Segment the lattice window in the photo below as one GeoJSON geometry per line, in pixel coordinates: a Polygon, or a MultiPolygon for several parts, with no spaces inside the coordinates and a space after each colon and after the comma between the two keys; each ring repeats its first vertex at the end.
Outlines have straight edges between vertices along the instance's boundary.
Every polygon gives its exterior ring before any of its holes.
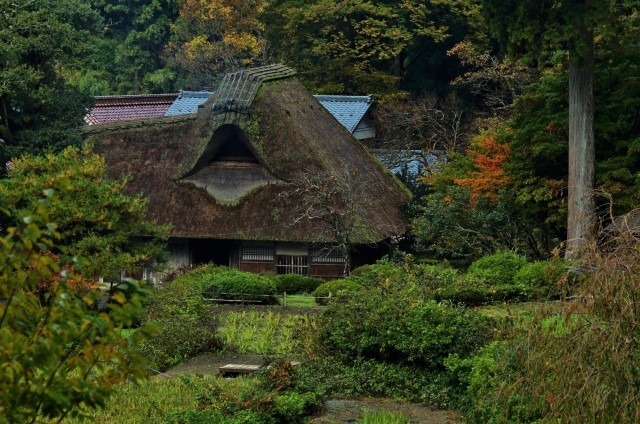
{"type": "Polygon", "coordinates": [[[277,265],[276,269],[278,274],[291,274],[308,275],[308,256],[300,256],[278,255],[277,260],[277,265]]]}
{"type": "Polygon", "coordinates": [[[346,259],[342,253],[336,248],[319,248],[311,251],[312,262],[317,263],[340,263],[342,264],[346,262],[346,259]]]}
{"type": "Polygon", "coordinates": [[[273,261],[275,256],[275,249],[272,247],[246,246],[242,246],[242,261],[273,261]]]}

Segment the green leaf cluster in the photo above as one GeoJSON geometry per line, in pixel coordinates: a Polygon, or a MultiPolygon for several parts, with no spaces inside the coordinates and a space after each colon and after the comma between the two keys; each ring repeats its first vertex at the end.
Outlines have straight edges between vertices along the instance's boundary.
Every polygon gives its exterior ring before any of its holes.
{"type": "MultiPolygon", "coordinates": [[[[0,243],[0,354],[0,421],[15,423],[34,422],[40,419],[61,419],[68,415],[74,416],[93,408],[103,406],[114,385],[129,378],[134,380],[144,376],[143,359],[133,348],[145,333],[143,328],[135,337],[127,338],[122,335],[122,329],[132,324],[132,317],[141,310],[140,291],[134,282],[130,283],[129,298],[118,291],[114,292],[109,305],[109,313],[92,311],[97,292],[81,298],[69,288],[73,281],[82,278],[61,266],[47,254],[60,236],[48,213],[56,202],[52,190],[47,190],[17,224],[6,227],[0,243]],[[43,297],[38,294],[41,284],[52,284],[43,297]]],[[[56,187],[61,193],[66,187],[56,187]]]]}
{"type": "Polygon", "coordinates": [[[92,100],[64,82],[63,69],[71,69],[78,64],[77,60],[84,55],[94,36],[97,32],[99,17],[86,2],[79,0],[50,1],[46,0],[0,0],[0,163],[4,165],[7,160],[28,151],[60,150],[67,145],[80,143],[80,136],[74,128],[82,123],[82,117],[92,100]]]}
{"type": "Polygon", "coordinates": [[[37,204],[40,193],[59,186],[66,187],[51,203],[49,214],[51,220],[56,223],[62,235],[54,251],[64,263],[74,263],[78,270],[87,277],[96,279],[102,277],[116,279],[121,271],[130,269],[135,266],[150,265],[162,259],[168,227],[155,224],[146,219],[146,201],[141,195],[129,196],[126,192],[126,181],[111,180],[106,175],[104,160],[99,156],[88,151],[69,147],[58,155],[28,156],[13,161],[9,170],[9,177],[0,181],[0,203],[11,212],[0,220],[0,224],[5,228],[16,225],[37,204]]]}

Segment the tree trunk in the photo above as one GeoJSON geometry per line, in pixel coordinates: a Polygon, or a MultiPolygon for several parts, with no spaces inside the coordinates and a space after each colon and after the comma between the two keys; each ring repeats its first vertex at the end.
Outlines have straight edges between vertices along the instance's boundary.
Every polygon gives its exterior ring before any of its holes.
{"type": "Polygon", "coordinates": [[[567,244],[565,256],[569,259],[575,258],[580,255],[580,251],[584,244],[593,233],[595,225],[594,184],[594,163],[595,159],[593,122],[594,118],[593,90],[594,58],[593,32],[585,26],[578,27],[579,35],[579,41],[574,49],[570,52],[569,65],[569,142],[568,209],[567,244]]]}

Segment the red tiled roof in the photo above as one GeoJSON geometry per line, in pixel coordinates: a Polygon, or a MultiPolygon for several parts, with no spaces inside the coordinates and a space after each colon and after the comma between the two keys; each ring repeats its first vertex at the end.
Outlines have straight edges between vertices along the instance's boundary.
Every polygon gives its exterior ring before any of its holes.
{"type": "Polygon", "coordinates": [[[111,122],[163,116],[172,103],[177,99],[179,93],[172,93],[170,94],[121,95],[113,96],[97,96],[95,105],[87,114],[84,119],[86,123],[90,125],[110,123],[111,122]]]}

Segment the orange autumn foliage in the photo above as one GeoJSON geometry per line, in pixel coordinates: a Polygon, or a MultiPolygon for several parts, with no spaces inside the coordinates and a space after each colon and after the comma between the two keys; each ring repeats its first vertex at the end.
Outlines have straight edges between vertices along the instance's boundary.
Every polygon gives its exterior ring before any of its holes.
{"type": "Polygon", "coordinates": [[[471,193],[471,203],[475,204],[479,195],[483,196],[493,203],[496,203],[498,199],[498,190],[503,187],[508,183],[508,176],[504,168],[504,165],[510,153],[510,146],[496,141],[494,134],[484,134],[476,139],[467,154],[472,158],[476,170],[471,173],[467,178],[454,179],[455,184],[469,188],[471,193]]]}

